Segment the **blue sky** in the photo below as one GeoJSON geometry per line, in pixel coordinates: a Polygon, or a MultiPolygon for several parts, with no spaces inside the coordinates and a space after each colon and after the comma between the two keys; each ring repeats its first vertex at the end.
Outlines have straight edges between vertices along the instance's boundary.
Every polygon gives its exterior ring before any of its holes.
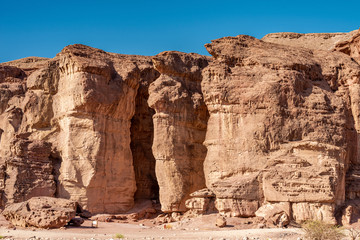
{"type": "Polygon", "coordinates": [[[106,51],[127,54],[152,55],[168,50],[174,50],[207,54],[203,45],[214,39],[242,34],[250,35],[260,38],[268,33],[289,31],[305,33],[312,32],[346,32],[360,28],[360,1],[307,1],[248,1],[208,0],[158,1],[154,0],[142,1],[89,1],[70,1],[66,0],[58,1],[32,1],[0,0],[0,63],[29,56],[54,57],[65,45],[79,43],[102,49],[106,51]]]}

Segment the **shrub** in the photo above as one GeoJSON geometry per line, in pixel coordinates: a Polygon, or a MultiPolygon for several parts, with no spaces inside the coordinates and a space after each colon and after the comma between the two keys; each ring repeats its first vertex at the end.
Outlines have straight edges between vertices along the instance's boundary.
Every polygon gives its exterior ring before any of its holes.
{"type": "Polygon", "coordinates": [[[306,221],[302,226],[305,232],[305,238],[313,240],[340,240],[343,236],[344,238],[343,229],[333,225],[324,223],[325,222],[319,221],[306,221]]]}
{"type": "Polygon", "coordinates": [[[165,224],[164,227],[164,229],[172,229],[172,225],[170,224],[165,224]]]}
{"type": "Polygon", "coordinates": [[[117,239],[123,239],[124,237],[124,235],[118,233],[114,235],[114,238],[117,239]]]}

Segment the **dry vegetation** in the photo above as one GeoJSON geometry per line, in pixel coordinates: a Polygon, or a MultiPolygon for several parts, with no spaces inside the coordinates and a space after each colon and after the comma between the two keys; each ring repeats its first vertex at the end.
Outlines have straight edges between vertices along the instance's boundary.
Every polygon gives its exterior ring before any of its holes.
{"type": "Polygon", "coordinates": [[[346,235],[344,233],[344,229],[338,226],[331,225],[320,221],[306,221],[302,226],[305,232],[305,238],[311,240],[339,240],[346,235]]]}

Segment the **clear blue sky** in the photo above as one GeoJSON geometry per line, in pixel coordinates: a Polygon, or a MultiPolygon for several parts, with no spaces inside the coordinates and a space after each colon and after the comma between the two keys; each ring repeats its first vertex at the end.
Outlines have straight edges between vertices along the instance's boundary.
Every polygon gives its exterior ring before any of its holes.
{"type": "Polygon", "coordinates": [[[174,50],[207,54],[203,45],[214,39],[226,36],[235,36],[241,34],[247,34],[260,38],[268,33],[289,31],[305,33],[312,32],[345,32],[360,28],[360,1],[318,1],[314,0],[292,1],[258,1],[254,0],[240,1],[216,0],[218,1],[180,0],[157,1],[153,0],[143,1],[139,0],[115,1],[106,0],[98,1],[55,0],[33,1],[0,0],[0,63],[29,56],[54,57],[65,45],[79,43],[102,49],[106,51],[127,54],[153,55],[166,50],[174,50]]]}

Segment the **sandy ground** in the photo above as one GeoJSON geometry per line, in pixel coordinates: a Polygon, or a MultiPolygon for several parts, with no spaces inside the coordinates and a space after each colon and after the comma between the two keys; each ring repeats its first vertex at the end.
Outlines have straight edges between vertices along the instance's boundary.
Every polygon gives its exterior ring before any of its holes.
{"type": "Polygon", "coordinates": [[[138,225],[115,223],[103,223],[96,229],[84,227],[76,228],[66,228],[66,230],[38,230],[34,231],[27,229],[19,229],[13,230],[1,228],[1,236],[12,239],[29,239],[33,238],[50,239],[115,239],[117,234],[122,234],[125,239],[215,239],[242,239],[245,237],[252,239],[287,239],[292,240],[302,236],[302,233],[300,229],[257,229],[235,230],[229,230],[225,229],[219,230],[208,230],[204,229],[194,230],[170,229],[163,229],[143,227],[138,225]]]}
{"type": "MultiPolygon", "coordinates": [[[[42,229],[13,227],[6,220],[0,213],[0,239],[32,239],[52,240],[99,239],[116,239],[120,237],[124,239],[182,239],[233,240],[237,239],[242,240],[273,240],[277,239],[290,240],[304,239],[305,232],[293,222],[289,228],[264,228],[265,225],[257,218],[226,218],[226,226],[222,228],[215,226],[216,219],[219,217],[217,213],[197,216],[182,215],[181,220],[176,222],[161,224],[161,214],[156,214],[150,219],[135,220],[130,217],[124,218],[122,221],[117,218],[110,220],[114,222],[98,222],[98,228],[91,228],[92,221],[87,220],[79,227],[67,226],[61,229],[42,229]]],[[[152,206],[151,201],[143,201],[135,204],[135,206],[128,214],[139,212],[152,206]]],[[[355,231],[360,234],[360,216],[358,216],[348,228],[358,229],[355,231]]],[[[94,219],[107,219],[110,215],[96,215],[94,219]]],[[[158,212],[161,212],[157,206],[158,212]]],[[[350,238],[342,238],[345,240],[350,238]]]]}
{"type": "Polygon", "coordinates": [[[64,239],[116,239],[116,235],[122,235],[124,239],[217,239],[257,239],[261,240],[274,239],[280,239],[295,240],[303,236],[302,230],[298,228],[288,228],[280,229],[276,228],[270,229],[242,229],[246,224],[239,223],[237,219],[228,219],[228,225],[223,228],[217,228],[214,224],[217,215],[215,215],[202,216],[185,221],[162,225],[155,225],[147,221],[141,221],[132,223],[99,222],[98,228],[91,228],[91,221],[87,221],[80,227],[68,227],[61,229],[44,230],[19,228],[14,229],[8,227],[8,224],[4,218],[0,218],[0,236],[9,239],[64,239]]]}

